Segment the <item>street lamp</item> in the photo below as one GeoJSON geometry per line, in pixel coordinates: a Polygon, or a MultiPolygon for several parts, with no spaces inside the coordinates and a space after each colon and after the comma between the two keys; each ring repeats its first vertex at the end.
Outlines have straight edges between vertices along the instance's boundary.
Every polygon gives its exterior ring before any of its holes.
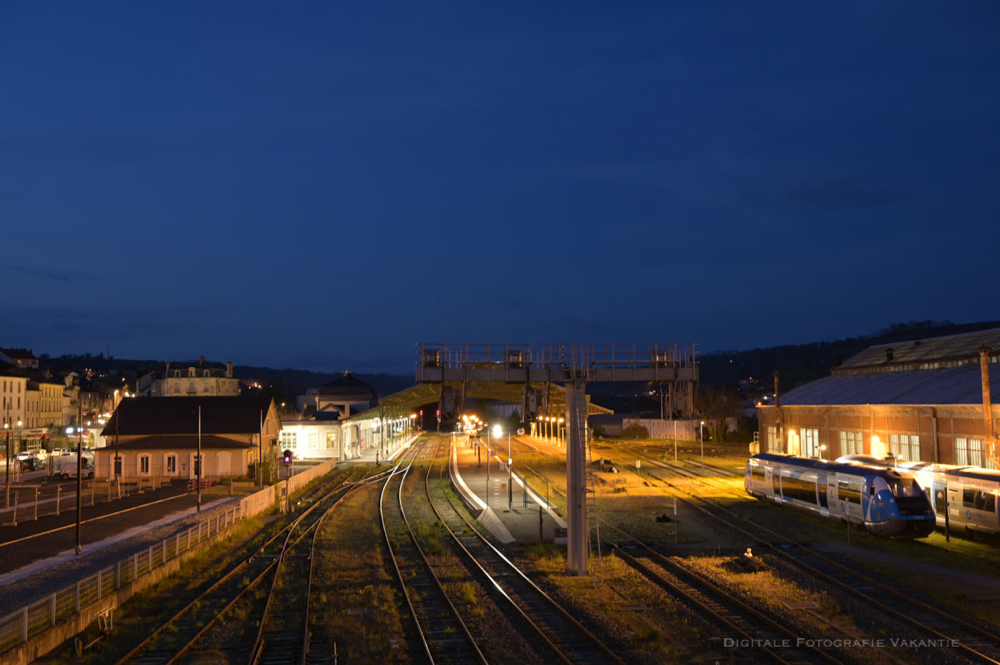
{"type": "MultiPolygon", "coordinates": [[[[512,467],[511,444],[510,432],[508,430],[508,459],[507,463],[508,467],[508,510],[512,509],[512,467]]],[[[495,425],[493,428],[493,435],[496,437],[501,437],[503,432],[500,425],[495,425]]]]}
{"type": "Polygon", "coordinates": [[[10,483],[10,443],[11,429],[9,419],[9,405],[8,408],[8,420],[4,422],[4,428],[6,436],[6,451],[5,455],[6,467],[6,507],[9,507],[10,483]]]}
{"type": "Polygon", "coordinates": [[[703,431],[704,423],[703,419],[700,423],[700,433],[701,455],[701,462],[702,472],[704,475],[704,440],[703,431]]]}

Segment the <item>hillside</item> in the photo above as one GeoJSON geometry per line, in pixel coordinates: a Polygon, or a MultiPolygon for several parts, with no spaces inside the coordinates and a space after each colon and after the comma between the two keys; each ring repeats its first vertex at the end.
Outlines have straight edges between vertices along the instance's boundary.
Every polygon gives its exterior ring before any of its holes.
{"type": "Polygon", "coordinates": [[[787,391],[804,383],[827,376],[841,362],[870,346],[956,334],[1000,327],[1000,321],[959,324],[948,322],[921,321],[895,324],[874,334],[834,341],[825,341],[799,345],[786,345],[754,350],[717,352],[700,356],[701,383],[707,387],[737,389],[741,381],[753,379],[765,392],[773,392],[773,372],[780,372],[781,391],[787,391]]]}
{"type": "MultiPolygon", "coordinates": [[[[744,393],[773,391],[773,372],[780,371],[782,392],[827,375],[842,361],[870,346],[974,331],[1000,327],[1000,321],[959,324],[943,321],[920,321],[895,324],[874,334],[838,340],[737,351],[714,352],[699,356],[702,388],[738,390],[744,393]]],[[[256,379],[272,388],[268,390],[279,400],[293,399],[308,388],[322,386],[341,374],[287,368],[283,369],[238,365],[233,370],[241,379],[256,379]]],[[[123,374],[131,379],[138,370],[164,366],[164,361],[107,358],[103,354],[53,357],[41,356],[42,365],[54,368],[95,369],[98,373],[123,374]]],[[[655,411],[659,409],[657,398],[648,396],[649,387],[644,384],[593,384],[587,388],[595,403],[621,411],[655,411]]],[[[414,382],[411,374],[355,374],[359,379],[372,386],[379,395],[388,395],[412,386],[414,382]]]]}

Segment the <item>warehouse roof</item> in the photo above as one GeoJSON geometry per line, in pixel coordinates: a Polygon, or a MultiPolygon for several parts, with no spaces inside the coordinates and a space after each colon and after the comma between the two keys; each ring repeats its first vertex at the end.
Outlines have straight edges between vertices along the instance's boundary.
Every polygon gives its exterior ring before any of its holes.
{"type": "MultiPolygon", "coordinates": [[[[982,404],[982,385],[980,365],[976,363],[938,369],[849,374],[838,374],[811,382],[780,396],[780,406],[890,404],[899,405],[982,404]]],[[[1000,395],[1000,371],[991,371],[991,395],[1000,395]]]]}
{"type": "Polygon", "coordinates": [[[862,371],[895,371],[923,369],[935,369],[957,364],[979,363],[979,348],[986,347],[992,349],[994,359],[1000,354],[1000,328],[953,335],[872,346],[849,358],[835,370],[834,374],[851,373],[862,371]]]}

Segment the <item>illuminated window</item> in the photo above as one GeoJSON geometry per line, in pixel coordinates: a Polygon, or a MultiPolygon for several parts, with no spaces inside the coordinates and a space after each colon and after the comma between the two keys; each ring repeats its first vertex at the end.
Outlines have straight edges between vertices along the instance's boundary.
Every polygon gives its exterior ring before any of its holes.
{"type": "Polygon", "coordinates": [[[839,434],[841,455],[850,455],[863,454],[863,438],[860,432],[841,431],[839,434]]]}
{"type": "Polygon", "coordinates": [[[296,448],[297,442],[297,433],[295,432],[281,431],[280,436],[281,447],[284,449],[292,449],[296,448]]]}
{"type": "Polygon", "coordinates": [[[982,466],[983,462],[982,449],[982,440],[976,439],[969,439],[962,437],[955,438],[955,464],[962,466],[982,466]]]}
{"type": "Polygon", "coordinates": [[[767,429],[767,450],[770,452],[782,452],[781,446],[778,438],[777,427],[775,426],[769,426],[767,429]]]}
{"type": "Polygon", "coordinates": [[[801,455],[808,457],[819,457],[819,452],[818,429],[809,429],[803,428],[801,431],[801,455]]]}

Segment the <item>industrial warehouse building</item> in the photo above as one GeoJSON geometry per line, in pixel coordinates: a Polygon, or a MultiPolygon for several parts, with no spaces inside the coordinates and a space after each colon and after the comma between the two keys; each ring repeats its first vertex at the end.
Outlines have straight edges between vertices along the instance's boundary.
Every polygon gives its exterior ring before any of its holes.
{"type": "Polygon", "coordinates": [[[827,377],[801,386],[783,395],[776,394],[775,404],[758,407],[761,451],[787,453],[827,459],[849,454],[894,455],[901,460],[918,461],[997,468],[995,426],[998,413],[990,398],[998,392],[994,385],[1000,353],[1000,328],[983,331],[869,347],[841,364],[827,377]]]}

